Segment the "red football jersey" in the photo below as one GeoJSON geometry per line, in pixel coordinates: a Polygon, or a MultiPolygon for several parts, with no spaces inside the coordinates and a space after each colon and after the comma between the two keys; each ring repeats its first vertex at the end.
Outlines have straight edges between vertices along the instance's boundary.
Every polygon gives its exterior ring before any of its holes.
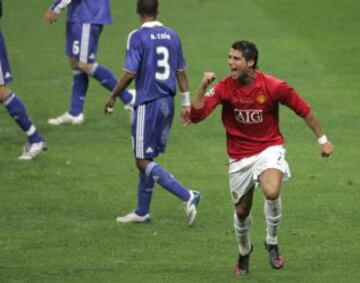
{"type": "Polygon", "coordinates": [[[276,78],[258,71],[256,71],[254,81],[248,86],[241,86],[238,81],[231,77],[227,77],[216,84],[213,88],[208,91],[204,97],[204,108],[200,109],[191,108],[190,120],[195,123],[199,122],[208,116],[218,104],[222,104],[222,119],[227,135],[227,151],[230,157],[237,160],[256,154],[260,152],[269,146],[283,144],[284,139],[279,129],[279,103],[285,105],[291,109],[299,116],[305,118],[311,110],[310,105],[300,97],[296,91],[286,83],[276,78]]]}

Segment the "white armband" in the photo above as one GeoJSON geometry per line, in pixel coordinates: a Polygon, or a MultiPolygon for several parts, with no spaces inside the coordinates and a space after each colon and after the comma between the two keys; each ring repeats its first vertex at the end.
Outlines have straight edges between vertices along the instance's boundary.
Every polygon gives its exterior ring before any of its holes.
{"type": "Polygon", "coordinates": [[[53,11],[54,12],[58,15],[62,14],[61,13],[62,8],[58,5],[59,6],[57,6],[52,9],[53,11]]]}
{"type": "Polygon", "coordinates": [[[187,92],[182,92],[180,95],[181,102],[181,106],[186,107],[187,107],[191,106],[190,93],[189,91],[185,91],[187,92]]]}
{"type": "Polygon", "coordinates": [[[60,15],[61,11],[65,8],[70,4],[72,0],[64,0],[60,1],[57,1],[58,3],[52,6],[51,9],[52,10],[57,14],[60,15]]]}
{"type": "Polygon", "coordinates": [[[318,137],[318,141],[319,145],[322,145],[327,143],[328,141],[327,137],[325,136],[327,135],[322,135],[319,139],[318,137]]]}

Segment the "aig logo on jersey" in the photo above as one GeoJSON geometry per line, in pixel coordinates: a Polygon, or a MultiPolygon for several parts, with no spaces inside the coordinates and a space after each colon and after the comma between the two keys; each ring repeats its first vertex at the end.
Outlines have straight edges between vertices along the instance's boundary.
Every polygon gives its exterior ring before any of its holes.
{"type": "Polygon", "coordinates": [[[237,121],[244,124],[254,124],[261,123],[263,120],[263,113],[262,109],[245,109],[247,110],[239,109],[234,109],[234,114],[237,121]]]}

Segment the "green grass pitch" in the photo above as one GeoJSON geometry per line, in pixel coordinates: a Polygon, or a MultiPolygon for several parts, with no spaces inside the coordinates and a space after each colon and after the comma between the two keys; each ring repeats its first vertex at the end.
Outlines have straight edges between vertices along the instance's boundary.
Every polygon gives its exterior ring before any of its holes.
{"type": "MultiPolygon", "coordinates": [[[[136,200],[137,171],[133,162],[128,117],[118,102],[113,118],[104,118],[103,106],[108,94],[96,81],[91,81],[85,107],[86,123],[78,127],[50,127],[47,123],[48,118],[61,114],[68,108],[71,73],[64,51],[65,15],[54,25],[46,25],[41,19],[51,0],[4,0],[4,17],[1,23],[15,79],[10,86],[24,102],[34,122],[47,139],[49,150],[33,162],[19,162],[17,158],[25,141],[22,133],[2,108],[0,116],[0,282],[144,282],[148,283],[171,282],[237,282],[231,272],[238,253],[232,226],[233,211],[228,186],[225,138],[218,110],[204,123],[183,129],[176,117],[166,155],[157,160],[186,185],[202,192],[198,219],[193,228],[187,228],[181,203],[159,187],[155,188],[152,206],[152,223],[148,225],[120,225],[115,222],[115,217],[133,210],[136,200]]],[[[260,51],[260,69],[283,79],[293,85],[312,105],[327,135],[334,142],[336,153],[328,160],[322,159],[313,135],[301,119],[287,109],[280,110],[282,131],[286,138],[287,157],[294,178],[282,187],[283,220],[279,237],[282,251],[286,258],[286,266],[280,271],[271,269],[263,245],[265,230],[262,207],[263,199],[259,189],[255,195],[251,236],[255,247],[248,277],[240,279],[247,282],[360,282],[360,276],[360,179],[359,175],[360,145],[360,85],[359,24],[360,4],[358,0],[339,1],[335,0],[224,0],[161,0],[159,20],[180,33],[187,61],[191,90],[195,93],[203,71],[215,71],[219,78],[227,75],[227,52],[232,42],[239,39],[249,39],[256,42],[260,51]]],[[[104,28],[97,60],[112,69],[118,76],[121,72],[128,33],[139,25],[133,0],[112,0],[114,25],[104,28]]]]}

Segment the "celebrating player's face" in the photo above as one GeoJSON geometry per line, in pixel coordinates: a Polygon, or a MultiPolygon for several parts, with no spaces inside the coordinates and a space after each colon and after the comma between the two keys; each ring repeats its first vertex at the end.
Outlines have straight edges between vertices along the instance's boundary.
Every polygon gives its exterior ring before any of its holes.
{"type": "Polygon", "coordinates": [[[247,75],[252,69],[253,62],[251,61],[252,60],[248,61],[243,56],[242,52],[231,48],[229,53],[228,56],[228,63],[231,75],[234,79],[240,79],[247,75]]]}

